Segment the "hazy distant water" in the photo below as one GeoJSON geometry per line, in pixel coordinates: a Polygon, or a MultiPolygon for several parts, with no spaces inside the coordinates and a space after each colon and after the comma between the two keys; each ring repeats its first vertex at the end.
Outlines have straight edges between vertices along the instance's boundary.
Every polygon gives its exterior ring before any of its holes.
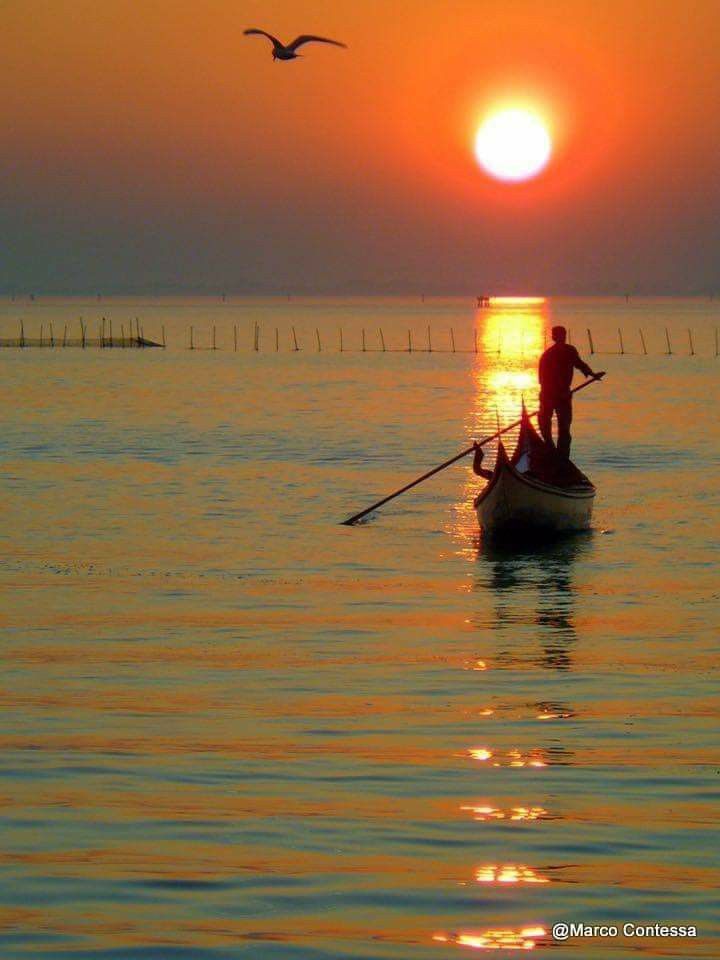
{"type": "Polygon", "coordinates": [[[137,315],[148,338],[166,336],[168,350],[1,350],[3,405],[0,456],[4,675],[1,780],[3,850],[0,956],[70,958],[404,958],[441,958],[535,943],[537,951],[566,958],[718,957],[717,864],[718,391],[719,361],[713,354],[720,304],[697,301],[507,303],[476,312],[467,301],[276,301],[35,302],[2,305],[0,336],[12,334],[21,315],[27,331],[112,318],[115,332],[137,315]],[[629,355],[591,358],[609,377],[577,397],[574,457],[599,488],[594,534],[539,553],[497,554],[479,544],[470,500],[479,487],[467,464],[449,469],[355,529],[337,522],[517,415],[522,395],[535,404],[534,362],[551,322],[566,322],[584,350],[590,326],[597,349],[617,351],[619,326],[629,355]],[[554,922],[619,923],[696,923],[698,940],[589,940],[558,947],[548,934],[554,922]],[[192,324],[196,346],[208,347],[214,323],[219,351],[185,350],[192,324]],[[434,349],[472,351],[427,354],[400,352],[426,345],[428,324],[434,349]],[[255,323],[260,324],[260,352],[252,351],[255,323]],[[675,354],[666,357],[665,326],[675,354]]]}

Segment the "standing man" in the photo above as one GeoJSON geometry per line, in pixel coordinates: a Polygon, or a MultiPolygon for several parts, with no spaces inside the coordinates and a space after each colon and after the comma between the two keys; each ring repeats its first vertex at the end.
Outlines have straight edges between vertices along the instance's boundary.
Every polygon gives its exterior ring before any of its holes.
{"type": "Polygon", "coordinates": [[[581,359],[576,348],[566,343],[567,335],[566,327],[554,326],[551,333],[554,344],[544,352],[539,361],[540,405],[538,420],[541,434],[546,442],[553,446],[552,429],[553,412],[557,415],[558,430],[557,447],[559,453],[569,459],[571,440],[570,427],[572,420],[572,408],[571,385],[575,368],[587,376],[599,379],[605,375],[604,371],[596,373],[581,359]]]}

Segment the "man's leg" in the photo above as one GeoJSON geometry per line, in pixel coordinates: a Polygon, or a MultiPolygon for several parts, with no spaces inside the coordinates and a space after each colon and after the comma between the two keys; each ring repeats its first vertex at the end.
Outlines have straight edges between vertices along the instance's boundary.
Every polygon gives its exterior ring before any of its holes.
{"type": "Polygon", "coordinates": [[[569,399],[560,401],[556,405],[556,409],[558,424],[558,437],[557,448],[559,453],[563,456],[569,459],[571,443],[571,439],[570,427],[572,420],[572,401],[569,399]]]}
{"type": "Polygon", "coordinates": [[[554,446],[552,435],[552,426],[553,404],[541,396],[540,401],[538,417],[538,424],[542,437],[549,445],[554,446]]]}

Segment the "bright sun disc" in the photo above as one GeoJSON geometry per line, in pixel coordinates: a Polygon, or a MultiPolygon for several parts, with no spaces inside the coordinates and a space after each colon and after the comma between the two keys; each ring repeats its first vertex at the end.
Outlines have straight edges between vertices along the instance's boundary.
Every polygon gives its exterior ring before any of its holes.
{"type": "Polygon", "coordinates": [[[542,171],[550,157],[552,145],[549,133],[543,121],[535,114],[522,109],[505,109],[492,114],[484,120],[477,132],[475,140],[475,156],[485,171],[495,178],[508,181],[520,181],[532,178],[542,171]]]}

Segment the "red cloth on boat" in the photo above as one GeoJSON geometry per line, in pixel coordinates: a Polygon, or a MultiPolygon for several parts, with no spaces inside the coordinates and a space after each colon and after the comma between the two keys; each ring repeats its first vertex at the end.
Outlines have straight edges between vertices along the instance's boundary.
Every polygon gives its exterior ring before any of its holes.
{"type": "Polygon", "coordinates": [[[556,448],[546,443],[537,433],[526,416],[522,425],[517,447],[512,459],[512,464],[522,472],[543,482],[557,487],[592,486],[590,480],[568,459],[560,454],[556,448]]]}

